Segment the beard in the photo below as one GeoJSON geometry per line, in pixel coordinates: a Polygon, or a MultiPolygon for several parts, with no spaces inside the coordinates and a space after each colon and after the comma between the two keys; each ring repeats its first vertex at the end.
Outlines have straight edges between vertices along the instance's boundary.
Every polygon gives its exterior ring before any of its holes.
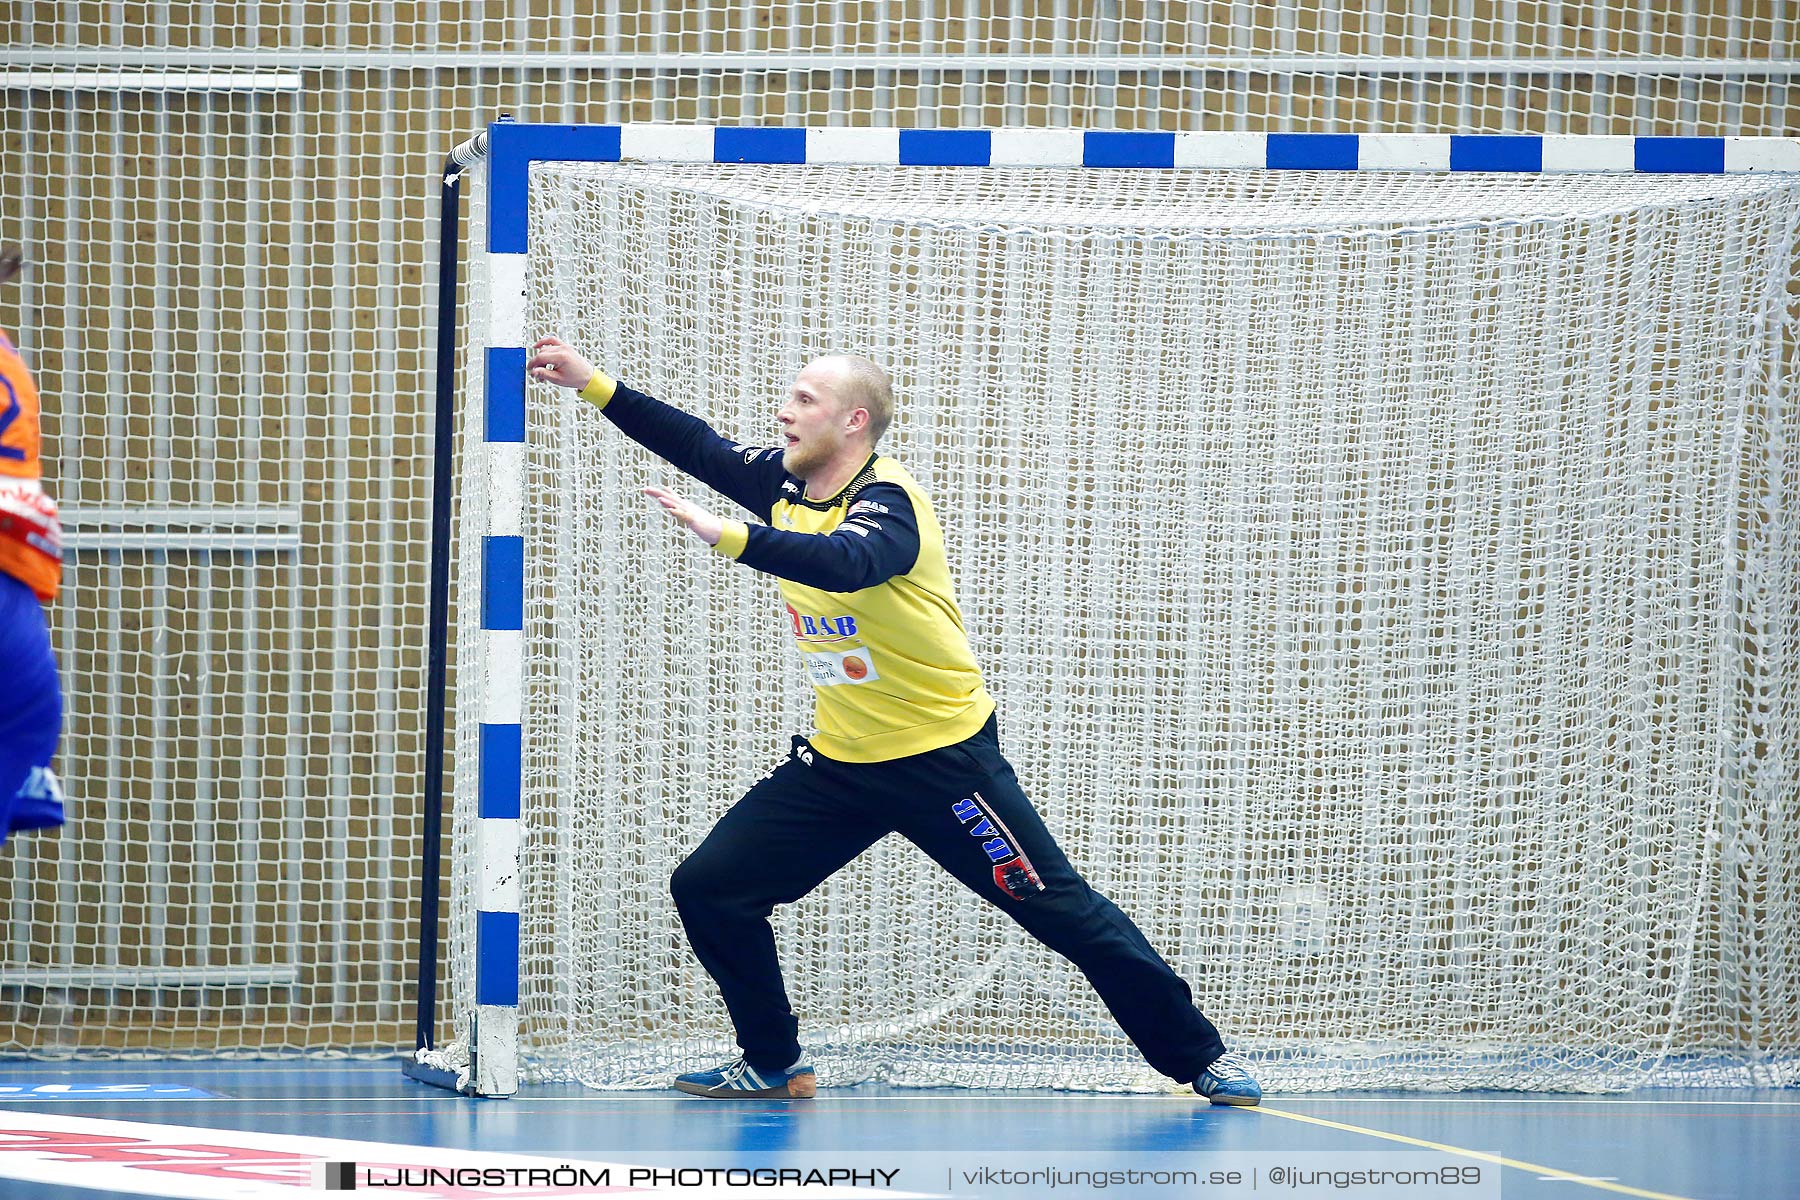
{"type": "Polygon", "coordinates": [[[828,456],[821,447],[797,444],[784,449],[782,462],[785,470],[797,478],[805,479],[809,472],[817,469],[828,456]]]}

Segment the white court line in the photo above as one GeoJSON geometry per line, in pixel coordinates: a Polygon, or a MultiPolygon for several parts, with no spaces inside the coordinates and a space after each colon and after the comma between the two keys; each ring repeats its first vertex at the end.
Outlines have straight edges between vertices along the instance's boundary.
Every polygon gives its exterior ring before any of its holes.
{"type": "Polygon", "coordinates": [[[1449,1103],[1460,1105],[1598,1105],[1625,1106],[1753,1106],[1800,1107],[1800,1100],[1748,1100],[1698,1099],[1675,1097],[1616,1097],[1594,1096],[1492,1097],[1466,1096],[1453,1093],[1422,1094],[1410,1097],[1365,1097],[1324,1093],[1282,1093],[1279,1099],[1337,1103],[1404,1104],[1449,1103]]]}
{"type": "MultiPolygon", "coordinates": [[[[1370,1104],[1415,1104],[1453,1102],[1459,1104],[1616,1104],[1750,1105],[1800,1107],[1800,1100],[1699,1099],[1638,1094],[1544,1094],[1508,1096],[1452,1091],[1423,1091],[1403,1096],[1372,1096],[1351,1092],[1271,1092],[1280,1099],[1370,1104]]],[[[287,1059],[185,1063],[179,1075],[197,1077],[228,1074],[264,1075],[277,1072],[327,1073],[344,1071],[375,1075],[391,1068],[397,1076],[402,1058],[325,1061],[287,1059]]],[[[996,1101],[1040,1094],[1039,1090],[1021,1091],[999,1089],[917,1088],[905,1095],[855,1097],[833,1095],[833,1100],[867,1102],[910,1100],[926,1096],[977,1101],[996,1101]]],[[[39,1060],[46,1074],[78,1077],[87,1075],[128,1076],[133,1067],[154,1068],[153,1074],[173,1074],[169,1060],[112,1060],[99,1065],[104,1069],[71,1071],[60,1060],[39,1060]]],[[[1167,1091],[1092,1094],[1091,1100],[1148,1101],[1175,1095],[1192,1097],[1186,1088],[1171,1088],[1167,1091]]],[[[632,1089],[556,1099],[601,1101],[614,1098],[667,1098],[673,1094],[653,1089],[632,1089]]],[[[7,1063],[0,1077],[10,1078],[27,1076],[34,1060],[14,1060],[7,1063]]],[[[1046,1099],[1085,1100],[1081,1094],[1060,1092],[1041,1096],[1046,1099]]],[[[411,1099],[415,1096],[334,1097],[330,1099],[411,1099]]],[[[1728,1090],[1760,1091],[1791,1091],[1795,1089],[1748,1088],[1728,1090]]],[[[1698,1091],[1716,1092],[1727,1089],[1694,1088],[1698,1091]]],[[[417,1099],[439,1099],[427,1093],[417,1099]]],[[[190,1081],[185,1086],[204,1087],[190,1081]]]]}
{"type": "Polygon", "coordinates": [[[1425,1148],[1497,1165],[1537,1173],[1540,1179],[1548,1178],[1647,1200],[1692,1200],[1675,1194],[1637,1188],[1606,1180],[1602,1177],[1585,1176],[1544,1165],[1400,1134],[1353,1125],[1274,1108],[1258,1106],[1244,1110],[1268,1118],[1286,1119],[1425,1148]]]}
{"type": "MultiPolygon", "coordinates": [[[[1275,1100],[1323,1103],[1383,1105],[1526,1106],[1536,1105],[1640,1107],[1757,1107],[1800,1108],[1800,1100],[1751,1100],[1603,1097],[1476,1097],[1447,1093],[1400,1097],[1365,1097],[1324,1093],[1273,1093],[1275,1100]]],[[[333,1105],[346,1102],[439,1103],[465,1098],[436,1088],[419,1094],[372,1094],[366,1095],[161,1097],[105,1094],[73,1095],[53,1100],[16,1095],[0,1095],[0,1108],[10,1104],[120,1103],[124,1104],[227,1103],[316,1103],[333,1105]]],[[[1014,1092],[971,1093],[923,1088],[913,1095],[859,1096],[834,1094],[840,1089],[822,1088],[822,1099],[834,1105],[857,1104],[913,1103],[924,1101],[987,1104],[1038,1101],[1067,1106],[1166,1101],[1166,1093],[1148,1093],[1130,1095],[1021,1094],[1014,1092]]],[[[644,1089],[627,1092],[605,1092],[568,1095],[537,1095],[526,1089],[514,1098],[517,1103],[564,1104],[636,1103],[682,1099],[672,1090],[644,1089]]]]}

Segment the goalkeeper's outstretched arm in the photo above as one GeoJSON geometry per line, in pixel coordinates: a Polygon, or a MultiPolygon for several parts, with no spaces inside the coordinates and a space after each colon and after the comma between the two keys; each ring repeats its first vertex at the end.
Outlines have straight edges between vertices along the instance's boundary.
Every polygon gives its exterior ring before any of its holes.
{"type": "Polygon", "coordinates": [[[878,482],[864,488],[837,529],[823,534],[791,532],[724,519],[662,487],[645,487],[642,492],[716,551],[762,572],[827,591],[847,593],[871,587],[913,570],[921,550],[916,516],[906,491],[894,484],[878,482]]]}
{"type": "Polygon", "coordinates": [[[597,406],[621,431],[667,461],[766,521],[785,475],[780,448],[751,447],[730,441],[702,420],[615,381],[597,369],[578,352],[558,338],[548,337],[538,340],[526,365],[529,378],[565,388],[577,389],[582,397],[597,406]]]}

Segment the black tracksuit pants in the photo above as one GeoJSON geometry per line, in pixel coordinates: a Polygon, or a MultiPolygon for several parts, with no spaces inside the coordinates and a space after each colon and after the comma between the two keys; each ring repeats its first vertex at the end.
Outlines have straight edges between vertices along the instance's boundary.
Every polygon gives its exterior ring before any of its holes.
{"type": "Polygon", "coordinates": [[[949,872],[1081,969],[1152,1068],[1181,1082],[1191,1082],[1225,1049],[1215,1026],[1193,1005],[1191,991],[1118,907],[1091,889],[1058,848],[999,749],[994,719],[962,744],[872,765],[831,761],[797,736],[789,758],[748,791],[673,874],[670,887],[695,954],[720,987],[746,1060],[757,1069],[780,1070],[799,1060],[798,1024],[783,985],[769,917],[774,905],[797,901],[887,833],[900,832],[949,872]]]}

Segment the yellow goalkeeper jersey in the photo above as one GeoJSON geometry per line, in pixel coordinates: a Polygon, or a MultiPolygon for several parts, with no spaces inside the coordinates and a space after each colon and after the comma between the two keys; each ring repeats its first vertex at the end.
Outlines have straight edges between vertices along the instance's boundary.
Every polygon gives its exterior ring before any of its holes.
{"type": "Polygon", "coordinates": [[[814,750],[844,762],[885,762],[955,744],[977,733],[995,709],[973,656],[945,554],[942,532],[928,497],[907,471],[892,460],[875,454],[835,497],[809,500],[803,482],[785,472],[780,448],[744,446],[722,437],[698,419],[599,375],[584,391],[625,434],[765,520],[762,526],[728,520],[716,551],[777,578],[803,667],[816,695],[814,750]]]}
{"type": "MultiPolygon", "coordinates": [[[[839,495],[821,503],[806,499],[802,489],[773,503],[768,529],[815,537],[871,537],[906,519],[892,492],[897,489],[904,496],[916,529],[917,552],[909,569],[857,590],[835,591],[780,576],[776,563],[761,567],[777,575],[801,657],[816,694],[815,749],[831,758],[852,762],[886,761],[954,744],[976,733],[995,710],[975,662],[943,548],[942,532],[929,499],[908,472],[893,460],[875,456],[839,495]],[[861,527],[869,535],[839,533],[861,527]]],[[[754,566],[770,559],[751,550],[751,527],[731,521],[717,549],[754,566]]]]}

